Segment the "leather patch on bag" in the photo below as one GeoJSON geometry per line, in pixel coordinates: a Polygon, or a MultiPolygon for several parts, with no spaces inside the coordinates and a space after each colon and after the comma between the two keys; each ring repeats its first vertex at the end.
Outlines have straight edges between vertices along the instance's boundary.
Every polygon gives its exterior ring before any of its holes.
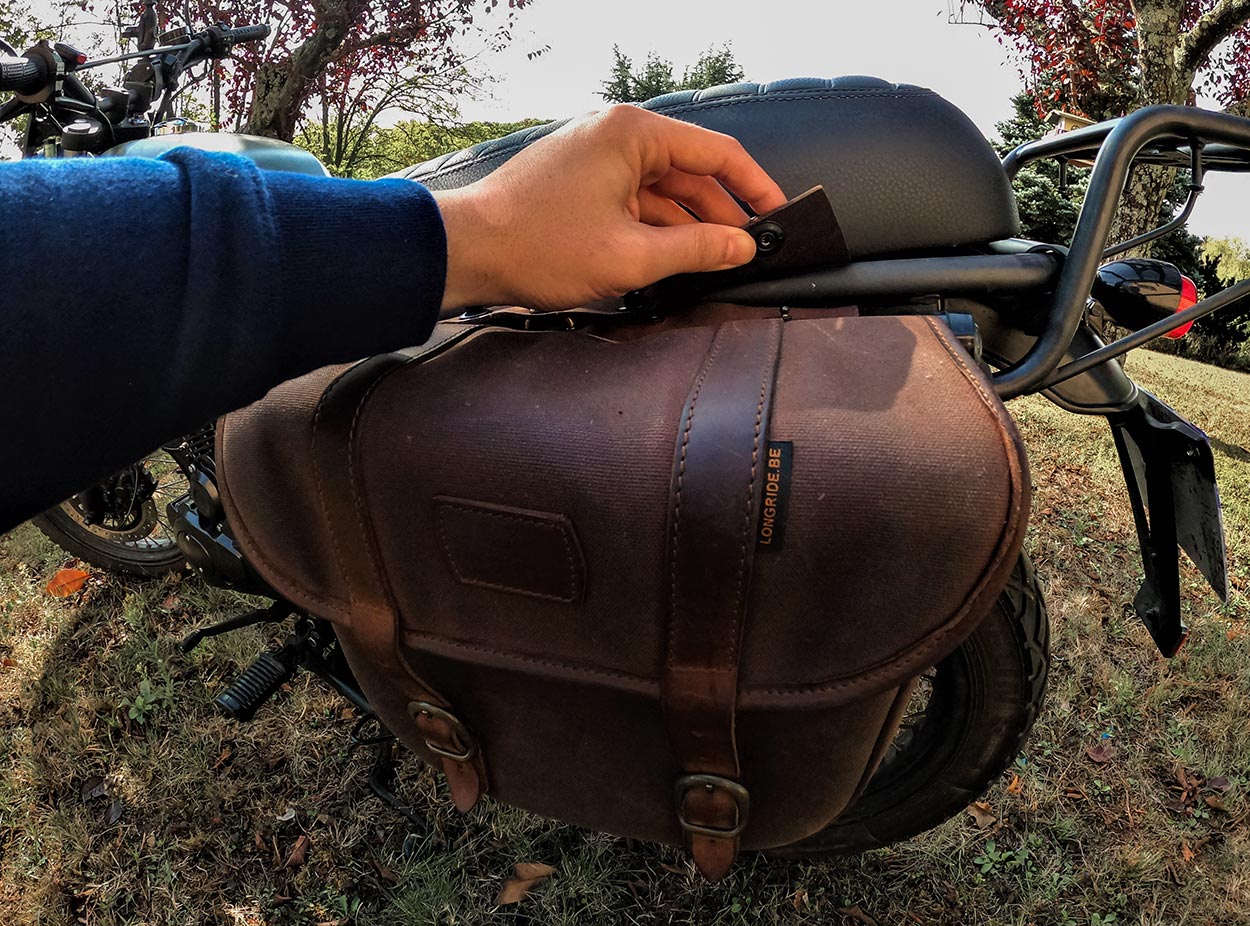
{"type": "Polygon", "coordinates": [[[432,500],[442,549],[452,571],[461,584],[476,586],[564,603],[581,601],[585,588],[585,564],[571,521],[561,514],[529,510],[439,495],[432,500]]]}
{"type": "Polygon", "coordinates": [[[756,539],[756,550],[780,551],[784,540],[784,525],[789,493],[793,446],[791,441],[769,441],[764,458],[764,481],[756,539]]]}

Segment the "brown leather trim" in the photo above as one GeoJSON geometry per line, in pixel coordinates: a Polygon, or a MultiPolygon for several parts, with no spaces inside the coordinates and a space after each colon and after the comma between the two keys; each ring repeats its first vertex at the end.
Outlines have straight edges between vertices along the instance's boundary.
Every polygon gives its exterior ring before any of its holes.
{"type": "Polygon", "coordinates": [[[678,791],[678,816],[687,829],[696,866],[711,881],[725,877],[735,859],[746,809],[729,791],[741,774],[735,738],[739,654],[754,553],[753,530],[762,491],[760,449],[766,435],[784,323],[776,319],[768,324],[727,322],[719,328],[683,410],[673,469],[669,522],[670,593],[667,655],[661,689],[666,728],[676,761],[687,775],[713,776],[724,782],[678,791]]]}
{"type": "MultiPolygon", "coordinates": [[[[383,720],[394,726],[413,702],[424,702],[453,713],[449,702],[412,671],[399,652],[399,616],[380,559],[356,464],[355,449],[361,413],[375,389],[393,372],[421,358],[396,354],[377,356],[358,364],[330,384],[317,407],[312,442],[315,467],[326,479],[350,491],[334,491],[321,497],[326,519],[342,531],[339,562],[352,602],[353,626],[341,632],[366,654],[367,674],[389,680],[391,689],[365,691],[374,699],[385,698],[386,706],[376,705],[383,720]],[[393,690],[398,681],[403,690],[393,690]]],[[[461,760],[439,756],[457,809],[468,811],[486,790],[486,769],[479,749],[461,760]]],[[[415,716],[415,724],[426,743],[441,754],[461,755],[467,752],[454,726],[433,716],[415,716]]]]}
{"type": "Polygon", "coordinates": [[[886,719],[877,738],[861,779],[848,802],[849,808],[862,794],[875,774],[896,736],[912,693],[916,686],[917,679],[910,679],[898,689],[886,719]]]}
{"type": "Polygon", "coordinates": [[[580,601],[584,595],[586,570],[585,561],[571,521],[563,514],[525,509],[462,498],[436,496],[433,500],[434,517],[443,554],[456,579],[463,584],[568,604],[580,601]]]}

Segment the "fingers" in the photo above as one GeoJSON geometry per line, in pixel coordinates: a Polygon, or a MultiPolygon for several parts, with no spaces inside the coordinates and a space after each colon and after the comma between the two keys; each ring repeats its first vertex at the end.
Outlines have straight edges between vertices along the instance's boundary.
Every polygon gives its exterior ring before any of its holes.
{"type": "Polygon", "coordinates": [[[640,279],[632,282],[629,288],[645,285],[673,274],[728,269],[747,263],[755,255],[755,242],[749,234],[739,229],[722,225],[695,222],[691,224],[643,229],[639,256],[632,264],[640,279]]]}
{"type": "Polygon", "coordinates": [[[647,189],[686,206],[704,221],[727,225],[742,226],[749,218],[735,200],[711,177],[693,175],[679,170],[671,170],[647,189]]]}
{"type": "Polygon", "coordinates": [[[689,174],[716,178],[728,190],[750,205],[758,214],[784,205],[786,196],[779,186],[751,157],[737,140],[729,136],[663,116],[647,113],[651,117],[644,122],[650,143],[642,146],[644,175],[653,172],[663,178],[674,168],[689,174]]]}
{"type": "Polygon", "coordinates": [[[696,223],[697,219],[667,196],[657,194],[650,188],[643,188],[638,192],[639,220],[647,225],[658,226],[666,226],[696,223]]]}

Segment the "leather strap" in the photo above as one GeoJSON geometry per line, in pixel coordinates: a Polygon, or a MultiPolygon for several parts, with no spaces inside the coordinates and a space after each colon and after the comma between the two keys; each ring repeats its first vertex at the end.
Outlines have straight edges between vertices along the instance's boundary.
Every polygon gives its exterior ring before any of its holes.
{"type": "MultiPolygon", "coordinates": [[[[373,706],[390,717],[410,715],[430,751],[440,758],[455,806],[463,812],[471,809],[487,788],[486,770],[480,751],[445,699],[417,676],[402,657],[398,642],[398,610],[389,589],[358,480],[354,452],[359,416],[374,388],[392,372],[431,353],[433,347],[415,355],[399,353],[371,357],[344,372],[324,391],[314,416],[312,453],[320,499],[347,590],[353,623],[340,631],[366,656],[369,674],[403,682],[393,685],[375,686],[375,695],[387,703],[373,706]]],[[[437,339],[436,348],[448,346],[445,340],[437,339]]]]}
{"type": "Polygon", "coordinates": [[[683,410],[676,448],[670,493],[668,555],[671,583],[666,664],[662,682],[662,699],[668,735],[678,764],[686,774],[677,784],[677,814],[687,833],[696,864],[707,879],[720,880],[733,865],[750,798],[741,783],[735,731],[739,653],[752,570],[754,530],[762,489],[761,469],[784,322],[779,320],[725,322],[718,330],[683,410]]]}

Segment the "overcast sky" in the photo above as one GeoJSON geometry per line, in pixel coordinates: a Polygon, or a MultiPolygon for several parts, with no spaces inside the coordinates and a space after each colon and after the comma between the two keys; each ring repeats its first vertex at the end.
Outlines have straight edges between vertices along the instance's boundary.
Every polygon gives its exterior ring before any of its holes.
{"type": "MultiPolygon", "coordinates": [[[[529,117],[558,118],[583,112],[603,104],[598,92],[611,66],[613,44],[638,63],[651,51],[674,61],[678,73],[708,47],[729,43],[749,79],[762,82],[786,77],[866,74],[932,88],[965,111],[986,135],[994,135],[994,123],[1010,115],[1010,97],[1021,89],[1017,71],[991,33],[976,25],[949,24],[949,9],[957,0],[616,0],[536,0],[518,15],[513,42],[506,50],[477,62],[496,77],[492,98],[463,103],[465,118],[510,121],[529,117]],[[546,48],[532,60],[527,54],[546,48]]],[[[1250,237],[1250,177],[1210,176],[1190,228],[1200,234],[1250,237]]],[[[33,0],[32,6],[42,11],[50,0],[33,0]]],[[[84,12],[79,19],[100,18],[84,12]]]]}

